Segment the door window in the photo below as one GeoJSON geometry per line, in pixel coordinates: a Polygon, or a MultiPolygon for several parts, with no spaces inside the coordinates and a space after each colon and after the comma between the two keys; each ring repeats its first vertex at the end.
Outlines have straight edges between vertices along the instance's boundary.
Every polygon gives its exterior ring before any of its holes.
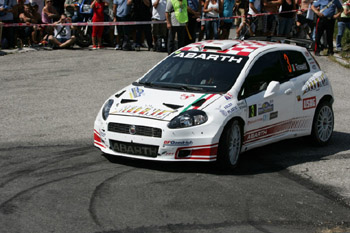
{"type": "Polygon", "coordinates": [[[283,82],[285,78],[285,72],[281,61],[279,52],[271,52],[264,55],[259,58],[254,64],[245,80],[240,92],[240,99],[246,98],[250,96],[258,93],[265,90],[270,82],[273,81],[283,82]]]}

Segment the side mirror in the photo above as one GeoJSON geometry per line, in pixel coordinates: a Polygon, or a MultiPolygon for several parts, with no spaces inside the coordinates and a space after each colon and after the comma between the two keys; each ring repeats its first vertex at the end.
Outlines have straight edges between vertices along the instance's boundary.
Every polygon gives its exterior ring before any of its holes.
{"type": "Polygon", "coordinates": [[[267,98],[272,96],[276,94],[280,89],[280,83],[276,81],[271,81],[268,86],[265,92],[264,97],[265,98],[267,98]]]}

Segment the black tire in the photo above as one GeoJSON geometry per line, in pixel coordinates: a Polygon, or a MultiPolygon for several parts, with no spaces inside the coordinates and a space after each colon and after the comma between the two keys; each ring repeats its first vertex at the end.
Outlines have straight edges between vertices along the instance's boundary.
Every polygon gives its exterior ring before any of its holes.
{"type": "Polygon", "coordinates": [[[323,101],[318,105],[316,110],[315,113],[312,126],[311,138],[314,143],[315,144],[319,146],[323,146],[327,144],[330,140],[332,136],[334,127],[334,115],[331,104],[327,101],[323,101]]]}
{"type": "Polygon", "coordinates": [[[79,46],[83,48],[84,47],[88,47],[92,42],[91,33],[91,28],[89,27],[87,31],[87,33],[85,33],[85,27],[78,27],[78,28],[75,35],[76,37],[76,41],[75,43],[79,46]]]}
{"type": "Polygon", "coordinates": [[[232,169],[236,167],[238,163],[242,145],[243,135],[243,128],[239,121],[238,120],[234,120],[225,127],[220,139],[218,151],[218,157],[217,161],[220,167],[226,169],[232,169]]]}

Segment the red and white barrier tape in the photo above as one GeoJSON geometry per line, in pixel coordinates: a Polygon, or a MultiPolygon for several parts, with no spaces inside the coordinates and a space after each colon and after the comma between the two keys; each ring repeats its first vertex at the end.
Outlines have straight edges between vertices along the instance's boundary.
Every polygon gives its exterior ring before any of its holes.
{"type": "MultiPolygon", "coordinates": [[[[125,21],[121,22],[89,22],[67,23],[63,23],[58,25],[66,26],[105,26],[126,25],[136,25],[157,24],[162,24],[167,22],[165,21],[125,21]]],[[[56,26],[57,24],[52,23],[50,24],[42,24],[22,23],[3,23],[2,26],[5,27],[17,27],[38,26],[43,27],[52,26],[56,26]]],[[[232,17],[210,18],[197,19],[198,22],[203,21],[225,20],[239,18],[243,18],[246,16],[232,16],[232,17]]],[[[276,13],[261,13],[253,15],[247,15],[247,17],[254,17],[267,15],[271,15],[285,13],[290,13],[294,12],[303,11],[304,10],[290,10],[292,11],[287,11],[276,13]]]]}

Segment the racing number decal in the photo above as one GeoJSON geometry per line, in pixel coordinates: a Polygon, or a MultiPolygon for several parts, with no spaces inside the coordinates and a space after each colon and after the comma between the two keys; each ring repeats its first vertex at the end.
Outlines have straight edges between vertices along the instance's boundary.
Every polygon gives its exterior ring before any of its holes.
{"type": "Polygon", "coordinates": [[[256,104],[249,106],[249,118],[257,116],[256,109],[256,104]]]}
{"type": "Polygon", "coordinates": [[[289,60],[288,56],[285,54],[284,53],[284,58],[287,63],[287,67],[289,72],[292,73],[292,67],[289,60]]]}

